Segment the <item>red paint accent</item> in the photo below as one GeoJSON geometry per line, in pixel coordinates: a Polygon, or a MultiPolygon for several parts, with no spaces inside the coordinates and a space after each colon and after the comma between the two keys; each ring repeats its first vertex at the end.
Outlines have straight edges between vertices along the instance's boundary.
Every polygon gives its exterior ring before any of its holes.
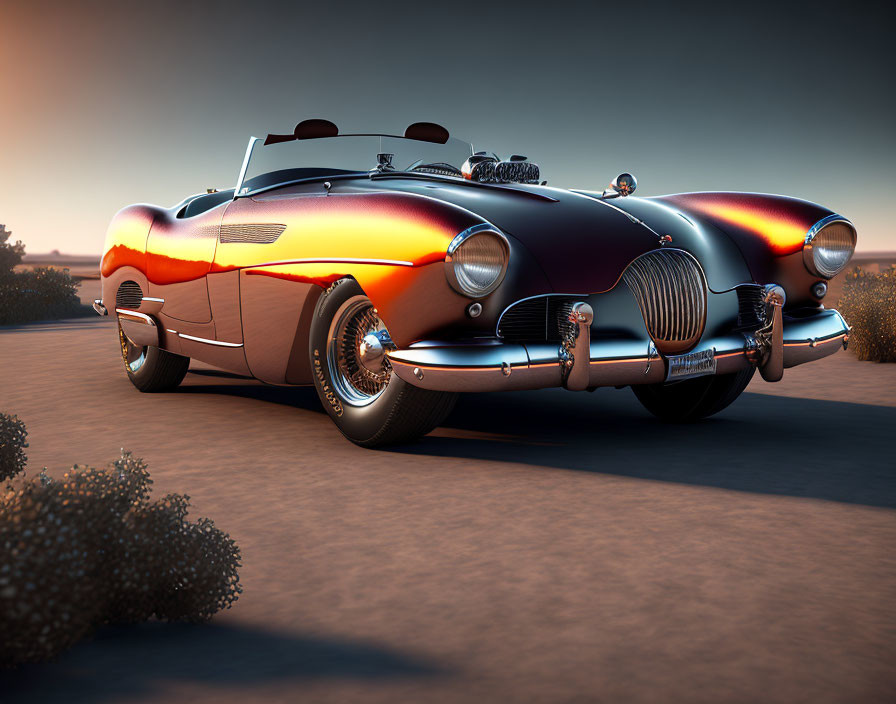
{"type": "Polygon", "coordinates": [[[446,258],[446,254],[443,252],[434,252],[423,256],[411,262],[415,268],[416,267],[424,266],[435,263],[444,262],[446,258]]]}
{"type": "Polygon", "coordinates": [[[104,277],[108,277],[118,269],[124,266],[130,266],[135,268],[144,273],[145,265],[145,253],[124,245],[114,245],[104,254],[101,265],[101,273],[104,277]]]}

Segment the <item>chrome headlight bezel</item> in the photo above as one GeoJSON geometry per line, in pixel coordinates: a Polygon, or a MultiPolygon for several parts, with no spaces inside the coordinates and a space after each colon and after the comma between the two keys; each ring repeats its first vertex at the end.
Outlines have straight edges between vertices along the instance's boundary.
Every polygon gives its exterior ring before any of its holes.
{"type": "Polygon", "coordinates": [[[840,215],[831,215],[822,219],[811,228],[807,234],[803,248],[803,259],[806,269],[815,276],[825,279],[831,279],[844,269],[854,254],[857,238],[856,229],[850,221],[840,215]],[[832,252],[839,255],[846,254],[841,264],[831,264],[832,252]],[[835,242],[827,241],[831,237],[836,237],[839,241],[835,242]],[[836,232],[832,228],[837,227],[836,232]]]}
{"type": "Polygon", "coordinates": [[[495,226],[485,223],[467,229],[460,233],[452,240],[447,249],[445,263],[446,277],[454,290],[467,297],[477,299],[486,297],[499,287],[505,276],[509,261],[509,241],[495,226]],[[502,257],[502,262],[494,278],[486,285],[477,285],[471,276],[466,274],[462,268],[466,263],[461,261],[459,255],[463,248],[478,238],[493,238],[500,246],[502,257]]]}

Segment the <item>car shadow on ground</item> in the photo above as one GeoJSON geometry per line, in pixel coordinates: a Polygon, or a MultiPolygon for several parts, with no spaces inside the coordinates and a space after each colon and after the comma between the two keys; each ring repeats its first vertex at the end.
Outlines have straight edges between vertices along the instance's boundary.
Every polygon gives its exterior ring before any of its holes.
{"type": "Polygon", "coordinates": [[[52,663],[28,665],[13,671],[0,672],[0,699],[4,702],[103,702],[156,697],[163,697],[167,686],[200,684],[229,689],[294,681],[298,684],[314,679],[378,679],[437,676],[445,672],[420,658],[407,656],[382,647],[345,640],[299,636],[234,625],[202,624],[195,625],[152,622],[135,626],[102,628],[91,641],[77,645],[52,663]]]}
{"type": "Polygon", "coordinates": [[[321,413],[325,412],[313,386],[298,387],[269,385],[249,377],[217,369],[194,369],[190,368],[185,383],[176,389],[174,393],[199,394],[216,394],[255,399],[263,401],[321,413]]]}
{"type": "Polygon", "coordinates": [[[601,389],[591,394],[551,390],[498,394],[463,395],[441,428],[415,444],[391,448],[392,452],[510,462],[762,493],[815,498],[892,508],[896,507],[896,465],[893,448],[896,408],[746,393],[723,413],[695,424],[664,424],[647,413],[628,390],[601,389]]]}
{"type": "MultiPolygon", "coordinates": [[[[762,493],[815,498],[896,509],[896,473],[893,448],[896,408],[889,407],[747,393],[719,415],[694,424],[667,424],[654,419],[636,400],[630,390],[599,389],[593,393],[549,389],[537,391],[461,395],[454,410],[441,427],[416,443],[384,449],[388,452],[516,463],[762,493]]],[[[212,370],[191,370],[190,384],[180,387],[178,393],[216,393],[239,396],[324,413],[313,387],[272,387],[238,375],[212,370]],[[206,379],[224,383],[204,383],[206,379]]]]}

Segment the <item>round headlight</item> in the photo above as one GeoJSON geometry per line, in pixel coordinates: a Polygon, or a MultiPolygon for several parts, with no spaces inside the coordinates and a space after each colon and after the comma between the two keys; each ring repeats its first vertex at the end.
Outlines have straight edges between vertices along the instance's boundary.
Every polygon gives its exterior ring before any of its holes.
{"type": "Polygon", "coordinates": [[[856,232],[852,224],[838,216],[832,216],[821,221],[812,228],[807,236],[803,251],[803,257],[806,268],[814,275],[829,279],[833,277],[844,268],[853,254],[856,243],[856,232]]]}
{"type": "Polygon", "coordinates": [[[449,281],[453,288],[463,295],[475,298],[484,297],[496,289],[503,279],[508,264],[508,245],[506,239],[488,225],[482,225],[467,230],[455,237],[449,246],[446,258],[446,271],[449,281]]]}

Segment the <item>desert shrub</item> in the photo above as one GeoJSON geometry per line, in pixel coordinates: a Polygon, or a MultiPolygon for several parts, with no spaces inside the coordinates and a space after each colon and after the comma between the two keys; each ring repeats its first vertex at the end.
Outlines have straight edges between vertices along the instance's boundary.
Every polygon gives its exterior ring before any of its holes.
{"type": "Polygon", "coordinates": [[[26,457],[24,449],[28,446],[26,440],[27,433],[24,423],[19,421],[17,417],[0,413],[0,482],[10,479],[25,469],[26,457]]]}
{"type": "Polygon", "coordinates": [[[9,239],[12,233],[6,229],[5,225],[0,224],[0,280],[6,275],[11,274],[15,266],[21,263],[25,248],[22,242],[9,243],[9,239]]]}
{"type": "Polygon", "coordinates": [[[240,554],[237,544],[205,518],[191,524],[186,518],[190,498],[174,494],[150,502],[150,479],[146,464],[126,451],[104,470],[76,465],[58,481],[42,475],[9,486],[0,504],[0,667],[47,659],[74,644],[101,624],[138,622],[154,617],[164,620],[205,621],[222,608],[229,608],[241,592],[238,580],[240,554]]]}
{"type": "Polygon", "coordinates": [[[0,279],[0,324],[13,324],[39,320],[63,318],[79,315],[83,307],[77,295],[78,282],[73,279],[67,270],[59,270],[48,268],[38,268],[30,271],[14,272],[0,279]]]}
{"type": "Polygon", "coordinates": [[[839,304],[840,310],[849,324],[853,326],[849,344],[860,360],[887,362],[896,362],[896,267],[891,267],[878,273],[867,272],[859,267],[846,274],[839,304]]]}
{"type": "Polygon", "coordinates": [[[0,224],[0,325],[80,315],[85,307],[81,305],[77,293],[78,282],[73,279],[67,270],[59,270],[48,268],[38,268],[31,271],[15,272],[14,267],[21,263],[25,248],[20,240],[11,245],[8,241],[12,233],[0,224]]]}

